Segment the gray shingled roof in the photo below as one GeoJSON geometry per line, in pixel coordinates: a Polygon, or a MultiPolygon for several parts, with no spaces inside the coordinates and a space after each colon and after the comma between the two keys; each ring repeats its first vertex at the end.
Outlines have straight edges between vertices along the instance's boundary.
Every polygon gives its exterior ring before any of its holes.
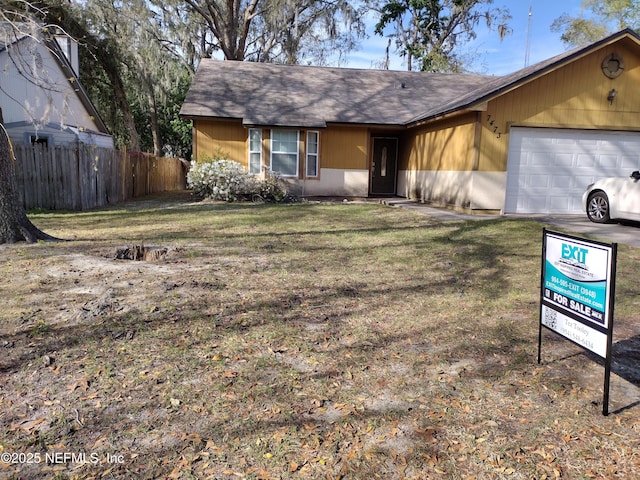
{"type": "Polygon", "coordinates": [[[328,123],[342,123],[395,126],[403,125],[426,110],[429,105],[446,103],[467,94],[495,78],[480,75],[432,74],[413,72],[285,65],[203,59],[180,112],[182,116],[189,118],[205,117],[242,119],[245,125],[313,127],[324,127],[328,123]]]}
{"type": "Polygon", "coordinates": [[[300,66],[209,60],[202,60],[180,113],[187,118],[240,118],[245,125],[312,127],[324,127],[328,123],[341,123],[395,126],[402,126],[472,107],[598,47],[626,36],[640,43],[640,38],[633,30],[626,29],[585,47],[577,48],[505,76],[489,76],[466,74],[444,74],[382,70],[369,70],[300,66]]]}

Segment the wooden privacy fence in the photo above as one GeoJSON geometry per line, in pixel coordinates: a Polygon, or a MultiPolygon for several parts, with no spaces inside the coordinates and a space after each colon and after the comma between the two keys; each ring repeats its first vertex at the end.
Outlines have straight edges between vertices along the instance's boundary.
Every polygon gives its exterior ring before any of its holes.
{"type": "Polygon", "coordinates": [[[14,150],[16,157],[16,171],[17,185],[26,210],[37,208],[50,209],[83,210],[121,202],[132,198],[165,191],[182,190],[186,188],[186,162],[173,158],[156,157],[148,154],[129,154],[115,150],[82,145],[74,147],[49,147],[42,145],[15,145],[14,150]]]}

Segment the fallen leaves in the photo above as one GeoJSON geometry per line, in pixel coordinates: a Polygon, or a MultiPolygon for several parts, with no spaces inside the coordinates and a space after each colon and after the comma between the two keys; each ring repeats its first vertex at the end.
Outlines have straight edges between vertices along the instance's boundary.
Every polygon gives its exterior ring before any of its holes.
{"type": "Polygon", "coordinates": [[[11,423],[9,430],[14,432],[18,430],[24,431],[28,434],[32,434],[36,432],[39,426],[48,421],[46,418],[38,418],[36,419],[27,419],[20,421],[11,423]]]}
{"type": "Polygon", "coordinates": [[[87,391],[90,385],[90,383],[92,379],[90,377],[86,376],[82,376],[82,377],[74,381],[74,382],[67,386],[67,390],[72,391],[73,391],[79,388],[84,391],[87,391]]]}
{"type": "MultiPolygon", "coordinates": [[[[172,235],[190,245],[189,252],[161,265],[113,265],[101,256],[102,243],[76,242],[72,256],[50,246],[25,251],[35,270],[43,261],[50,271],[63,269],[71,280],[54,286],[65,293],[64,307],[34,291],[2,297],[14,310],[31,311],[39,300],[49,330],[32,337],[32,323],[12,325],[13,330],[26,329],[29,335],[8,334],[4,343],[0,384],[0,449],[39,448],[51,438],[57,444],[44,447],[127,453],[125,465],[60,467],[60,475],[87,478],[362,479],[507,479],[636,478],[638,420],[635,407],[604,420],[590,403],[598,398],[601,382],[589,389],[585,359],[553,344],[554,364],[535,364],[536,308],[531,272],[539,271],[536,226],[501,221],[491,225],[445,225],[378,207],[365,206],[359,215],[323,208],[253,210],[199,204],[162,209],[163,221],[178,212],[169,231],[163,222],[140,223],[145,232],[160,229],[163,242],[172,235]],[[109,288],[108,308],[97,315],[99,305],[89,298],[109,288]],[[81,275],[70,270],[70,262],[92,262],[81,275]],[[75,305],[89,310],[65,324],[75,305]],[[278,242],[278,249],[262,249],[265,242],[278,242]]],[[[121,215],[117,209],[97,214],[93,228],[121,215]]],[[[17,478],[37,478],[32,472],[6,471],[17,478]]],[[[111,224],[102,231],[112,241],[111,224]]],[[[135,210],[136,221],[146,213],[135,210]]]]}

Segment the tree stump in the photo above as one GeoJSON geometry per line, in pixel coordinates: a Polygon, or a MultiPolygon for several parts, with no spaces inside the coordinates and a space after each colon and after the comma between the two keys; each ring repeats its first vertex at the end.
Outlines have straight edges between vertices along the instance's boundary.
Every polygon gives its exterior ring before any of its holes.
{"type": "Polygon", "coordinates": [[[116,259],[122,260],[143,261],[156,261],[164,258],[168,252],[168,248],[164,247],[146,247],[142,245],[133,245],[122,248],[116,249],[116,259]]]}

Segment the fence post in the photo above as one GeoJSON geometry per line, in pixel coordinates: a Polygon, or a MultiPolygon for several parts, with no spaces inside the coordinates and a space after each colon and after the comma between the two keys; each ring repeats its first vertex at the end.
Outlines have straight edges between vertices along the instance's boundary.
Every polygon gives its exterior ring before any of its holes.
{"type": "Polygon", "coordinates": [[[127,200],[126,193],[126,185],[125,181],[126,169],[127,160],[126,145],[121,153],[121,167],[120,171],[121,179],[121,191],[120,200],[123,201],[127,200]]]}

